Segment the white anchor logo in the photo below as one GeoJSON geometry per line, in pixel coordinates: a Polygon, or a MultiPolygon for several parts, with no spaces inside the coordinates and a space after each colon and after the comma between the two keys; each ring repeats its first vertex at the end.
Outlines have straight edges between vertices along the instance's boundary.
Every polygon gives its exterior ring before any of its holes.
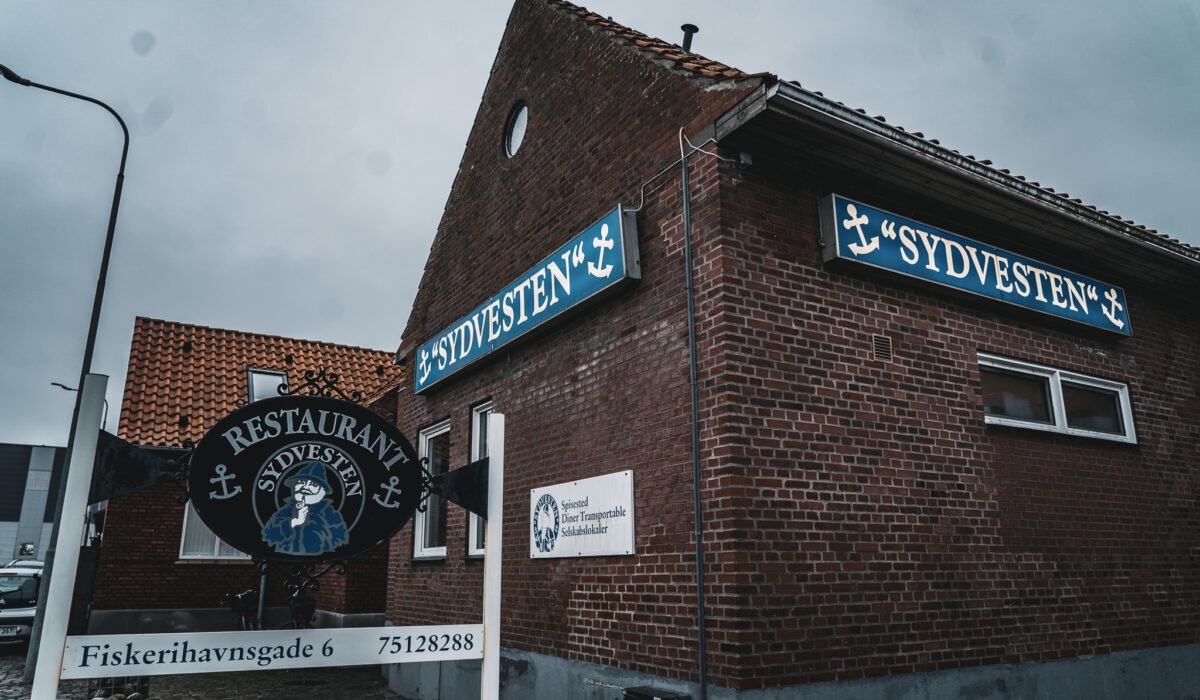
{"type": "Polygon", "coordinates": [[[609,228],[608,224],[603,224],[599,236],[593,239],[593,247],[600,249],[598,263],[588,262],[588,270],[589,274],[595,277],[601,277],[606,278],[610,276],[613,270],[613,265],[604,265],[604,258],[605,250],[612,250],[615,244],[613,240],[609,238],[609,228]]]}
{"type": "Polygon", "coordinates": [[[428,350],[422,349],[420,353],[419,366],[420,373],[420,378],[418,383],[423,385],[427,379],[433,367],[430,361],[430,356],[428,350]]]}
{"type": "Polygon", "coordinates": [[[847,213],[851,218],[843,220],[842,225],[845,230],[853,229],[857,232],[860,242],[846,245],[856,256],[871,253],[879,247],[879,237],[874,235],[868,243],[861,227],[869,223],[869,219],[865,214],[859,215],[857,208],[853,203],[847,203],[846,208],[847,213]]]}
{"type": "Polygon", "coordinates": [[[1116,317],[1117,312],[1124,309],[1122,305],[1118,303],[1118,291],[1114,288],[1110,288],[1103,296],[1111,303],[1111,307],[1101,306],[1101,310],[1108,319],[1118,329],[1125,327],[1125,322],[1116,317]]]}

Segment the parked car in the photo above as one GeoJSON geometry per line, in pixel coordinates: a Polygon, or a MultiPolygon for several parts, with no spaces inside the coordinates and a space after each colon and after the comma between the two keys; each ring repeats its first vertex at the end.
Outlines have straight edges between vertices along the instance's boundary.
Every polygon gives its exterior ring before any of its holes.
{"type": "Polygon", "coordinates": [[[0,568],[0,642],[27,642],[30,637],[38,599],[42,570],[40,561],[35,567],[29,560],[13,566],[0,568]]]}

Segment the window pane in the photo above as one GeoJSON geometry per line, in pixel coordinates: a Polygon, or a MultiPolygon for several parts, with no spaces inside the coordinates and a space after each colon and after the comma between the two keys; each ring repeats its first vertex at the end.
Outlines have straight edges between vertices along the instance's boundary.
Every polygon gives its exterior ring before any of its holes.
{"type": "Polygon", "coordinates": [[[1113,392],[1070,384],[1063,381],[1062,388],[1068,426],[1075,428],[1079,428],[1117,434],[1124,434],[1117,394],[1113,392]]]}
{"type": "Polygon", "coordinates": [[[487,456],[488,452],[487,442],[488,438],[487,431],[489,410],[481,410],[476,413],[476,435],[474,461],[487,456]]]}
{"type": "Polygon", "coordinates": [[[186,507],[187,511],[185,515],[181,548],[181,557],[214,558],[238,558],[249,559],[248,555],[233,547],[218,538],[201,519],[195,511],[190,501],[186,507]]]}
{"type": "Polygon", "coordinates": [[[478,515],[472,514],[471,516],[474,520],[474,535],[472,545],[472,551],[477,552],[481,552],[485,549],[486,543],[486,521],[478,515]]]}
{"type": "Polygon", "coordinates": [[[230,558],[243,557],[248,556],[236,548],[220,539],[217,539],[217,556],[225,558],[230,558]]]}
{"type": "Polygon", "coordinates": [[[40,580],[32,575],[21,575],[11,574],[0,577],[0,607],[23,608],[36,604],[40,580]]]}
{"type": "MultiPolygon", "coordinates": [[[[488,418],[492,410],[491,403],[479,406],[473,410],[472,461],[478,460],[489,456],[488,443],[488,418]]],[[[483,555],[486,542],[486,520],[479,515],[472,513],[469,516],[468,538],[468,555],[483,555]]]]}
{"type": "Polygon", "coordinates": [[[1048,397],[1048,382],[1045,378],[1028,375],[1019,375],[981,367],[984,408],[987,415],[1020,419],[1046,423],[1052,423],[1048,397]]]}
{"type": "Polygon", "coordinates": [[[181,550],[181,555],[185,557],[214,557],[217,538],[198,516],[190,502],[187,505],[187,512],[185,516],[183,539],[181,550]]]}
{"type": "MultiPolygon", "coordinates": [[[[446,505],[444,500],[437,496],[430,494],[426,510],[423,548],[444,547],[446,536],[446,505]]],[[[428,445],[429,471],[432,476],[447,472],[450,452],[449,431],[428,439],[428,445]]]]}
{"type": "Polygon", "coordinates": [[[249,370],[249,385],[249,398],[251,402],[273,397],[279,396],[278,387],[286,382],[286,374],[280,373],[255,370],[249,370]]]}

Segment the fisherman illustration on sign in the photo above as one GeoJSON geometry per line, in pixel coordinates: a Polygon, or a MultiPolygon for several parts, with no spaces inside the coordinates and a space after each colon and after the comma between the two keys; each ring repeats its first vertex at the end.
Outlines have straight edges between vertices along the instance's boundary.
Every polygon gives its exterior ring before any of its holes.
{"type": "Polygon", "coordinates": [[[283,504],[262,528],[263,540],[278,552],[284,554],[312,556],[328,552],[349,543],[348,529],[342,516],[326,498],[331,489],[326,477],[326,466],[318,461],[313,461],[285,480],[284,485],[292,489],[292,500],[283,504]]]}

